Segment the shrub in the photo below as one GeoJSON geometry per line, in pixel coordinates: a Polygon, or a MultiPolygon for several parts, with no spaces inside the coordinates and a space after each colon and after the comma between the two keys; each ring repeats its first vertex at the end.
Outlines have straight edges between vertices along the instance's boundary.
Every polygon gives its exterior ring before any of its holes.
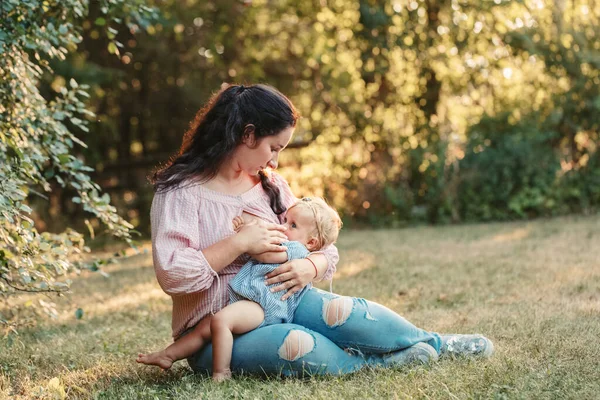
{"type": "Polygon", "coordinates": [[[550,214],[557,209],[556,194],[557,174],[560,169],[559,159],[550,141],[556,136],[552,131],[543,132],[533,120],[527,120],[515,125],[509,122],[509,114],[505,113],[495,118],[485,117],[469,131],[469,137],[465,150],[465,156],[460,162],[460,173],[457,199],[461,216],[467,220],[501,220],[531,217],[550,214]]]}

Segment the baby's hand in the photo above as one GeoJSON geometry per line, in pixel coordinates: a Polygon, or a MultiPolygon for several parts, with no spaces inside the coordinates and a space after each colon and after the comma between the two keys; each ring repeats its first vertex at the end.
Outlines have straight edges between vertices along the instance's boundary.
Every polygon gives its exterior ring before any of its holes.
{"type": "Polygon", "coordinates": [[[239,232],[239,230],[243,227],[245,223],[243,218],[240,216],[236,216],[233,220],[233,228],[235,232],[239,232]]]}

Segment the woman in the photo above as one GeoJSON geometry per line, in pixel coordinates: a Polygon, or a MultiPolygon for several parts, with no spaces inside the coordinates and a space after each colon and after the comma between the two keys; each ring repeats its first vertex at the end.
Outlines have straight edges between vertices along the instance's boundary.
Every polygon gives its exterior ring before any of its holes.
{"type": "MultiPolygon", "coordinates": [[[[291,139],[298,115],[290,100],[273,88],[265,85],[225,87],[199,113],[185,136],[179,155],[152,177],[156,192],[151,211],[153,254],[157,278],[162,288],[173,300],[173,338],[178,341],[202,319],[227,305],[227,284],[251,256],[260,260],[260,254],[269,251],[284,251],[279,244],[286,240],[281,224],[287,208],[297,201],[286,182],[276,173],[267,174],[264,169],[277,167],[278,156],[291,139]],[[265,223],[247,224],[235,235],[231,221],[238,216],[261,219],[265,223]]],[[[235,372],[297,375],[304,372],[312,374],[341,374],[355,371],[366,365],[396,365],[417,361],[428,362],[445,353],[489,356],[493,350],[492,342],[480,335],[441,335],[420,329],[385,307],[362,299],[339,296],[312,288],[303,298],[297,310],[292,324],[270,325],[235,338],[231,368],[235,372]]],[[[279,284],[276,288],[285,299],[311,282],[332,278],[339,256],[334,245],[320,251],[309,254],[309,259],[293,260],[282,265],[266,276],[265,284],[279,284]]],[[[210,371],[212,350],[209,345],[187,360],[194,371],[210,371]]]]}

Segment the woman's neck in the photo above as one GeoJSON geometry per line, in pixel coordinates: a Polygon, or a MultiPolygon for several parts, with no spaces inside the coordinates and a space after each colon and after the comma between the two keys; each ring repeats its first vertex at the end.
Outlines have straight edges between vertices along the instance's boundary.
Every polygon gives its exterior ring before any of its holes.
{"type": "Polygon", "coordinates": [[[247,180],[248,175],[243,172],[243,171],[232,168],[231,167],[223,166],[216,175],[214,179],[226,184],[235,185],[247,180]]]}
{"type": "Polygon", "coordinates": [[[203,186],[207,188],[221,193],[233,195],[241,194],[250,189],[259,182],[259,178],[251,176],[233,165],[225,163],[222,166],[216,176],[209,181],[204,183],[203,186]]]}

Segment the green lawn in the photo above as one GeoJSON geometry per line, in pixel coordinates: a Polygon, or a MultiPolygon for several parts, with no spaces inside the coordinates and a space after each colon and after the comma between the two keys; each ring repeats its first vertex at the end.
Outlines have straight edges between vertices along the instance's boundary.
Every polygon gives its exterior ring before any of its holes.
{"type": "MultiPolygon", "coordinates": [[[[107,268],[110,278],[86,272],[74,281],[72,294],[65,297],[41,297],[44,301],[57,303],[57,318],[42,318],[36,328],[21,328],[18,335],[8,334],[0,343],[0,398],[129,398],[133,399],[196,398],[283,398],[287,399],[416,398],[454,399],[471,398],[558,398],[589,399],[600,397],[600,216],[562,218],[528,222],[343,232],[339,242],[341,260],[334,284],[336,293],[359,296],[377,301],[395,310],[419,326],[439,332],[480,332],[494,340],[497,353],[489,360],[443,360],[431,366],[388,370],[367,370],[340,378],[319,377],[306,380],[241,378],[219,385],[204,377],[191,374],[184,363],[178,363],[168,374],[134,362],[138,351],[156,350],[170,341],[170,300],[156,284],[149,254],[136,256],[107,268]],[[75,319],[75,311],[79,306],[85,311],[82,320],[75,319]]],[[[11,300],[7,306],[38,299],[31,296],[11,300]]]]}

